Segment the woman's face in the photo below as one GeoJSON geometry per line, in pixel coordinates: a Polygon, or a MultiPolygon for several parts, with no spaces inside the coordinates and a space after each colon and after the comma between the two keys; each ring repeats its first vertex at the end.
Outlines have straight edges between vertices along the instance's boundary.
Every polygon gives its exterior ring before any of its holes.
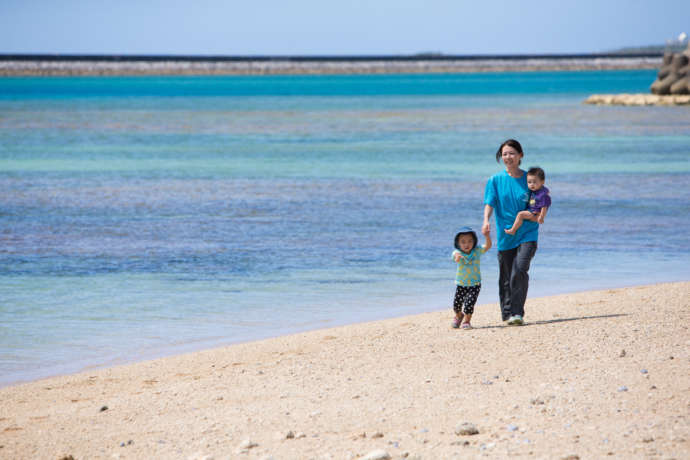
{"type": "Polygon", "coordinates": [[[519,152],[514,148],[508,145],[504,145],[502,149],[502,160],[507,169],[514,169],[518,167],[523,156],[523,154],[519,152]]]}

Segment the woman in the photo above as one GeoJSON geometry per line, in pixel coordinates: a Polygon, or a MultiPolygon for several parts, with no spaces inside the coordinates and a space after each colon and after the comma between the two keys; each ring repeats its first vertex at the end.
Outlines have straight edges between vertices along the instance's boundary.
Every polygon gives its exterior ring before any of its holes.
{"type": "Polygon", "coordinates": [[[529,196],[525,171],[520,168],[523,152],[520,143],[512,138],[502,143],[496,154],[496,162],[503,162],[505,169],[489,178],[485,190],[483,231],[490,231],[490,219],[495,210],[497,234],[497,242],[499,269],[499,293],[502,319],[510,325],[522,325],[524,321],[524,306],[528,291],[530,263],[537,249],[538,227],[536,222],[526,221],[514,235],[507,234],[504,230],[511,227],[518,212],[526,209],[529,196]]]}

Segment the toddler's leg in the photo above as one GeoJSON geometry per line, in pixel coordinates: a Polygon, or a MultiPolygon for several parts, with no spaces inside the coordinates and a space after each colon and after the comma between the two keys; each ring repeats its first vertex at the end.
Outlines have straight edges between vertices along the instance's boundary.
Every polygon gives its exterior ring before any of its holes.
{"type": "Polygon", "coordinates": [[[465,328],[471,328],[470,322],[473,314],[474,308],[482,285],[477,285],[475,286],[471,286],[466,288],[465,302],[463,310],[464,316],[462,327],[465,328]]]}
{"type": "Polygon", "coordinates": [[[453,308],[455,315],[455,317],[452,322],[452,328],[458,328],[463,320],[463,316],[462,308],[464,296],[463,290],[461,286],[456,286],[456,290],[453,304],[453,308]]]}
{"type": "Polygon", "coordinates": [[[514,235],[521,226],[524,220],[536,220],[536,218],[530,211],[524,210],[526,211],[520,211],[517,215],[515,221],[513,225],[510,229],[505,229],[506,234],[514,235]]]}

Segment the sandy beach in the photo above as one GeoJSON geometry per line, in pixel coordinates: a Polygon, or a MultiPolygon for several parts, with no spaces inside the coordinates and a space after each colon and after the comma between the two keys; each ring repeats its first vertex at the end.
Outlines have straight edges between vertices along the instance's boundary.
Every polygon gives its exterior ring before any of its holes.
{"type": "Polygon", "coordinates": [[[686,458],[690,457],[690,282],[674,283],[528,299],[525,327],[502,325],[497,303],[477,306],[471,331],[451,330],[449,310],[310,332],[134,364],[57,377],[0,389],[0,459],[116,458],[249,459],[466,458],[686,458]]]}

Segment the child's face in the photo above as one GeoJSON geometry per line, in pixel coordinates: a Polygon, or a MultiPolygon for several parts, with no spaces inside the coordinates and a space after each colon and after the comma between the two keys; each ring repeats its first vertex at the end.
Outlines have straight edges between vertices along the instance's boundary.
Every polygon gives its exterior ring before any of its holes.
{"type": "Polygon", "coordinates": [[[459,236],[458,241],[458,245],[460,248],[462,252],[468,253],[471,251],[474,244],[474,238],[469,234],[464,234],[459,236]]]}
{"type": "Polygon", "coordinates": [[[530,191],[536,191],[540,189],[543,185],[544,181],[539,178],[538,176],[534,175],[528,175],[527,178],[527,185],[530,191]]]}

